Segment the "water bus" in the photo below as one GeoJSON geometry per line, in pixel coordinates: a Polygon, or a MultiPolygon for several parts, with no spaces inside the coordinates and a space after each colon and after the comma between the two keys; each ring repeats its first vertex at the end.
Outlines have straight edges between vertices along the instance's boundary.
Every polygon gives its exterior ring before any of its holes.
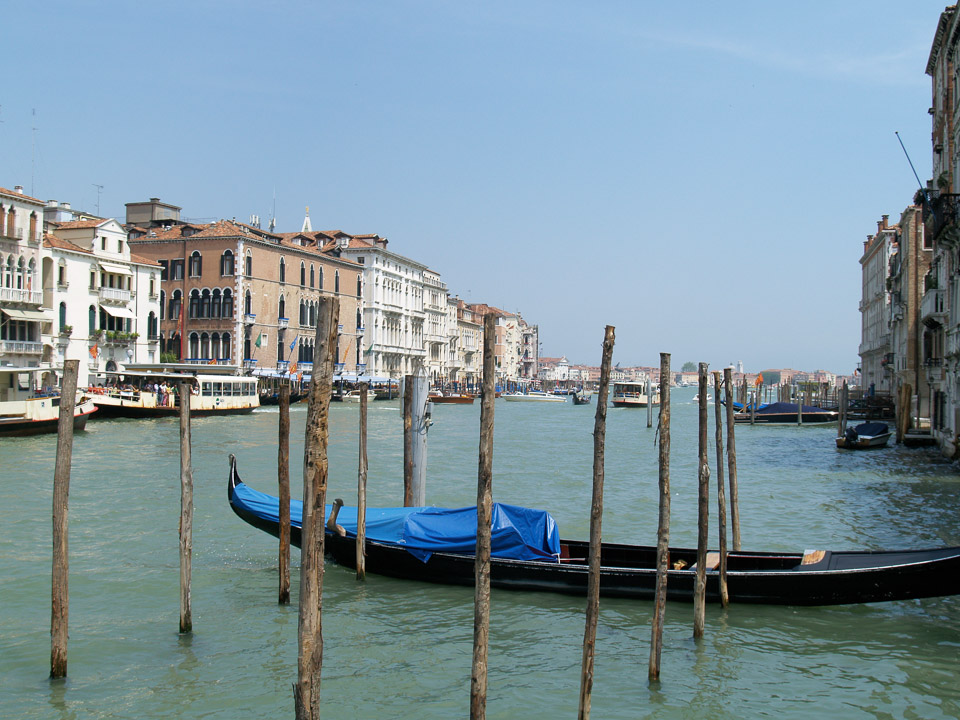
{"type": "MultiPolygon", "coordinates": [[[[60,394],[55,388],[45,392],[37,388],[36,375],[46,372],[51,372],[51,368],[0,366],[0,436],[22,436],[57,432],[60,412],[60,394]]],[[[74,413],[74,430],[83,430],[87,420],[97,409],[86,394],[78,393],[74,413]]]]}
{"type": "Polygon", "coordinates": [[[660,404],[659,386],[654,386],[652,399],[646,395],[646,382],[614,381],[611,401],[614,407],[646,407],[651,404],[655,406],[660,404]]]}

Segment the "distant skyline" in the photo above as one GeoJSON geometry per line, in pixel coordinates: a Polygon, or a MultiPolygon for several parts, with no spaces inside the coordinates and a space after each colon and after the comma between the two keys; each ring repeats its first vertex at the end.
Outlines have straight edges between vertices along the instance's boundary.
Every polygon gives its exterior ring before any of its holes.
{"type": "Polygon", "coordinates": [[[918,187],[894,133],[898,130],[923,182],[931,175],[931,81],[924,71],[943,1],[674,4],[626,2],[420,2],[310,3],[207,0],[146,4],[83,1],[15,4],[5,10],[2,37],[10,68],[0,97],[0,142],[6,151],[0,184],[122,220],[125,203],[159,197],[196,221],[259,216],[265,228],[276,207],[277,231],[298,231],[308,205],[313,228],[385,235],[391,250],[431,266],[462,299],[518,312],[539,328],[543,355],[597,366],[606,323],[616,326],[615,363],[657,366],[660,352],[671,352],[673,366],[703,361],[718,369],[741,360],[748,373],[771,367],[851,373],[859,361],[862,243],[884,213],[895,224],[918,187]]]}

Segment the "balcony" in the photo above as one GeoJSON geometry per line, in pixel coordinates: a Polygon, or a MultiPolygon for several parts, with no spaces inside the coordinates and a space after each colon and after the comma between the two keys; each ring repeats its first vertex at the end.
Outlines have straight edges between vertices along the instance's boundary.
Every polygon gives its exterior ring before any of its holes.
{"type": "Polygon", "coordinates": [[[43,343],[39,342],[19,341],[9,341],[5,340],[0,342],[0,352],[4,355],[12,354],[33,355],[42,355],[43,343]]]}
{"type": "Polygon", "coordinates": [[[256,314],[252,313],[245,313],[243,316],[243,321],[245,325],[250,326],[254,325],[256,318],[256,314]]]}
{"type": "Polygon", "coordinates": [[[960,194],[930,193],[937,196],[931,198],[930,208],[924,207],[924,219],[926,223],[932,221],[927,227],[931,227],[933,239],[938,242],[943,242],[947,237],[941,238],[941,234],[948,235],[944,232],[953,228],[955,235],[960,226],[960,194]]]}
{"type": "Polygon", "coordinates": [[[946,290],[936,289],[931,289],[924,294],[921,305],[921,320],[927,326],[932,328],[943,324],[946,318],[945,297],[946,290]]]}
{"type": "Polygon", "coordinates": [[[0,301],[20,303],[35,305],[41,305],[43,300],[43,295],[42,291],[35,291],[4,287],[0,289],[0,301]]]}
{"type": "Polygon", "coordinates": [[[289,319],[281,316],[278,320],[278,328],[285,329],[289,326],[289,319]]]}
{"type": "Polygon", "coordinates": [[[101,287],[99,290],[99,298],[101,302],[114,303],[125,303],[131,301],[132,295],[130,291],[122,289],[105,287],[101,287]]]}

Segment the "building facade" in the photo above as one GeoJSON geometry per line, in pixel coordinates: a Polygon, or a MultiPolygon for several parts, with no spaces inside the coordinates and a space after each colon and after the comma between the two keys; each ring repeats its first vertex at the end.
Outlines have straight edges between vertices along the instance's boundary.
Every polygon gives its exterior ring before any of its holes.
{"type": "Polygon", "coordinates": [[[864,251],[860,259],[862,280],[862,292],[860,305],[861,319],[861,340],[859,351],[864,388],[871,392],[889,392],[891,388],[891,379],[884,369],[887,362],[890,345],[890,299],[887,290],[887,278],[890,261],[895,245],[898,228],[889,226],[888,216],[884,215],[878,226],[876,235],[870,235],[864,243],[864,251]]]}
{"type": "Polygon", "coordinates": [[[43,295],[40,276],[41,264],[43,201],[24,195],[22,186],[16,186],[12,191],[0,187],[0,358],[4,363],[20,367],[38,367],[51,362],[53,353],[49,340],[52,330],[52,314],[43,305],[43,295]]]}

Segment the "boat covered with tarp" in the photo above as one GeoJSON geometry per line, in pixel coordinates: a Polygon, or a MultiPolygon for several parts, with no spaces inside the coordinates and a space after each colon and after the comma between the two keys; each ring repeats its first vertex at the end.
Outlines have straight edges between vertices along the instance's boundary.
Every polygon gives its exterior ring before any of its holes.
{"type": "MultiPolygon", "coordinates": [[[[920,550],[878,551],[731,552],[727,554],[728,593],[732,602],[795,605],[825,605],[897,600],[960,594],[960,546],[920,550]]],[[[367,572],[404,579],[471,586],[475,583],[476,508],[445,509],[417,507],[366,509],[365,565],[367,572]]],[[[589,542],[559,539],[558,526],[547,512],[496,503],[492,525],[491,582],[494,587],[586,595],[589,572],[589,542]]],[[[657,547],[601,543],[600,593],[606,596],[652,599],[656,588],[657,547]]],[[[275,537],[279,536],[279,499],[243,484],[231,455],[228,491],[229,504],[241,519],[275,537]]],[[[356,567],[356,509],[326,505],[325,552],[339,565],[356,567]]],[[[693,599],[698,554],[696,549],[670,548],[667,593],[669,599],[688,601],[693,599]]],[[[706,553],[706,599],[719,602],[719,553],[706,553]]],[[[290,500],[291,544],[300,547],[302,503],[290,500]]]]}
{"type": "Polygon", "coordinates": [[[819,407],[806,405],[802,405],[802,417],[798,410],[798,404],[786,402],[775,402],[760,406],[756,411],[739,412],[735,414],[735,422],[746,423],[754,422],[759,423],[796,423],[802,420],[803,423],[818,423],[833,422],[838,419],[839,413],[834,410],[828,410],[819,407]]]}
{"type": "Polygon", "coordinates": [[[848,427],[842,436],[836,438],[837,447],[848,449],[866,449],[877,448],[886,446],[892,434],[888,424],[880,422],[865,422],[852,427],[848,427]]]}

